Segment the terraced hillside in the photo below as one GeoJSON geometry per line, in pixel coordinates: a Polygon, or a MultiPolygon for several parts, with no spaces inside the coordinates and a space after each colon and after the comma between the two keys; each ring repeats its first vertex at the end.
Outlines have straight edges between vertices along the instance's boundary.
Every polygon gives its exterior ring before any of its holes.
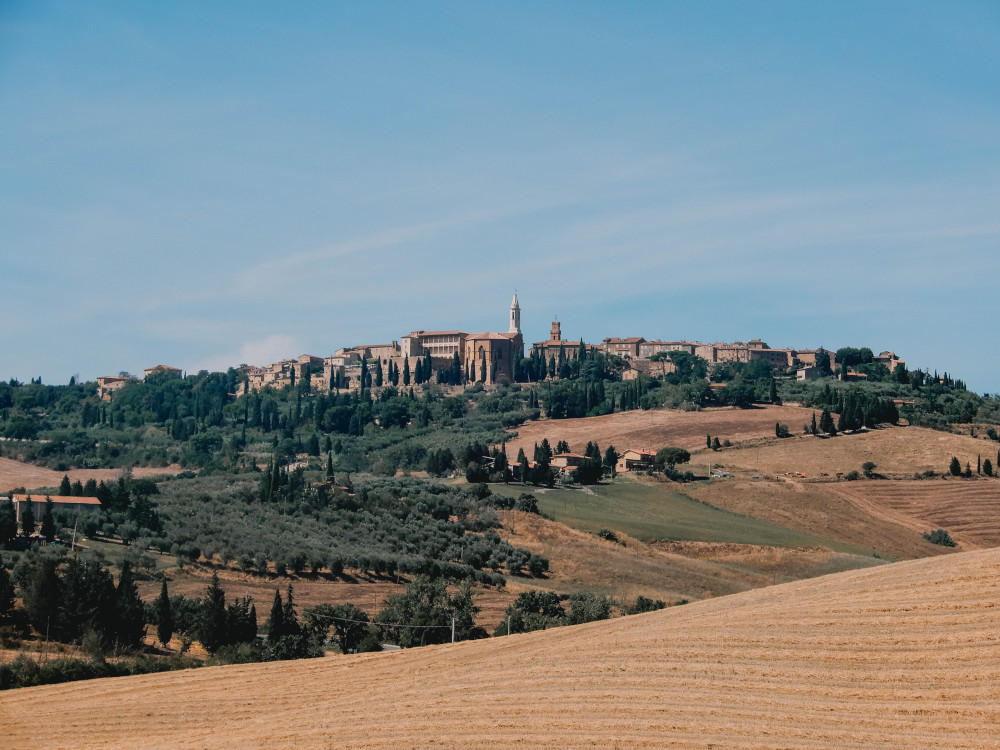
{"type": "Polygon", "coordinates": [[[298,662],[227,667],[26,689],[0,696],[6,743],[12,747],[316,747],[536,747],[901,748],[996,748],[1000,713],[1000,550],[986,550],[912,561],[761,589],[634,617],[517,636],[389,653],[298,662]]]}

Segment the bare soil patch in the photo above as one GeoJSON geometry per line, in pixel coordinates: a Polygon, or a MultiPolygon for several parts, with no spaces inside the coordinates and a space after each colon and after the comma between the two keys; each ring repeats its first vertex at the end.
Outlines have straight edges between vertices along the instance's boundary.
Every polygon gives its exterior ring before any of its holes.
{"type": "MultiPolygon", "coordinates": [[[[71,481],[85,483],[89,479],[108,481],[117,479],[122,469],[73,469],[61,472],[6,458],[0,458],[0,492],[5,492],[20,487],[31,489],[43,487],[58,487],[64,475],[68,475],[71,481]]],[[[163,475],[174,475],[184,471],[178,464],[165,467],[137,467],[132,470],[135,477],[144,477],[163,475]]]]}
{"type": "Polygon", "coordinates": [[[397,652],[256,665],[242,665],[23,689],[0,696],[7,745],[39,748],[195,748],[237,745],[244,748],[527,747],[746,748],[996,748],[1000,711],[1000,549],[912,561],[777,586],[632,617],[522,635],[397,652]]]}
{"type": "Polygon", "coordinates": [[[733,442],[756,438],[775,437],[775,422],[787,423],[792,428],[810,422],[813,411],[795,406],[764,406],[745,410],[729,407],[690,412],[663,410],[637,410],[596,417],[529,422],[519,427],[517,436],[507,443],[507,455],[513,459],[521,447],[531,459],[534,444],[546,438],[554,449],[557,440],[567,440],[572,451],[583,452],[588,441],[597,441],[603,451],[611,443],[620,452],[628,448],[642,448],[656,450],[666,446],[677,446],[693,451],[706,448],[706,434],[733,442]]]}

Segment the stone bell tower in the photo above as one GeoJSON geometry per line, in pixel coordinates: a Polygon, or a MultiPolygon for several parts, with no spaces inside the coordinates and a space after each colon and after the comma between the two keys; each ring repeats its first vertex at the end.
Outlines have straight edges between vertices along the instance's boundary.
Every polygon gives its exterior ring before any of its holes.
{"type": "Polygon", "coordinates": [[[516,291],[515,291],[510,308],[510,321],[508,333],[513,334],[521,334],[520,323],[520,309],[516,291]]]}

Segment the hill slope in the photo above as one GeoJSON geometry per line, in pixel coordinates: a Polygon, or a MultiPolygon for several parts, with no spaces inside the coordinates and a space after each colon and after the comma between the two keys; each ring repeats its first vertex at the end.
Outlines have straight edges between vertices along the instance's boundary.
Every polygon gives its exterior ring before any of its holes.
{"type": "Polygon", "coordinates": [[[577,747],[586,745],[627,747],[995,748],[1000,711],[1000,550],[986,550],[907,562],[752,591],[644,615],[554,631],[386,654],[213,669],[26,689],[0,697],[9,746],[58,747],[426,747],[577,747]]]}

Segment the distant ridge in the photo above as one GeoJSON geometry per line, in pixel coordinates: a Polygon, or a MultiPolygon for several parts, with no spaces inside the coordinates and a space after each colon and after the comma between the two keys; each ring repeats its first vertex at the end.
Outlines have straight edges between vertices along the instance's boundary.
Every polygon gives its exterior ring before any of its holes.
{"type": "Polygon", "coordinates": [[[842,573],[719,598],[639,616],[516,636],[382,654],[207,669],[25,689],[0,695],[6,742],[12,747],[310,747],[483,747],[952,748],[997,748],[1000,719],[1000,549],[990,549],[842,573]]]}

